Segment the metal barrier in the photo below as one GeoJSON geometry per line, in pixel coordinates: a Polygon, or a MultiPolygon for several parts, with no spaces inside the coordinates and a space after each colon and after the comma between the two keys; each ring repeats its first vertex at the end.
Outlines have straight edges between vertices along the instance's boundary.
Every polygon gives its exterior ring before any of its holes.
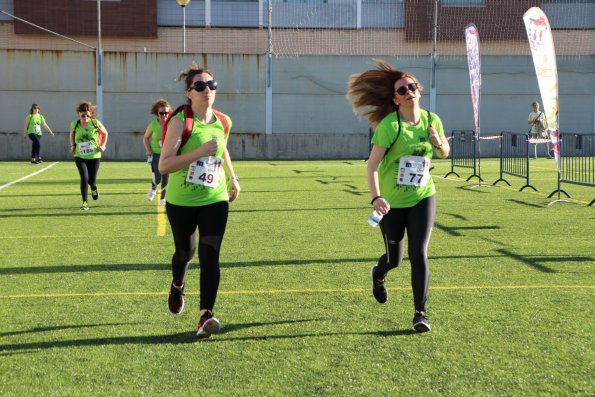
{"type": "MultiPolygon", "coordinates": [[[[595,186],[595,134],[582,134],[560,133],[560,164],[558,176],[558,188],[551,193],[547,198],[551,198],[555,193],[564,193],[569,199],[572,196],[561,188],[561,183],[566,183],[585,186],[595,186]]],[[[595,198],[589,203],[589,207],[595,203],[595,198]]]]}
{"type": "Polygon", "coordinates": [[[518,190],[522,192],[525,188],[529,187],[536,191],[538,190],[529,182],[530,175],[529,168],[529,135],[525,133],[501,132],[500,137],[500,178],[492,184],[494,186],[501,181],[505,182],[508,186],[512,186],[503,176],[505,174],[518,177],[525,179],[526,183],[518,190]]]}
{"type": "Polygon", "coordinates": [[[455,167],[462,168],[468,168],[472,170],[472,175],[465,180],[467,181],[476,176],[480,181],[484,181],[477,172],[477,150],[478,142],[474,131],[470,130],[453,130],[451,136],[450,145],[451,167],[451,171],[444,176],[447,177],[452,174],[461,177],[455,170],[455,167]]]}

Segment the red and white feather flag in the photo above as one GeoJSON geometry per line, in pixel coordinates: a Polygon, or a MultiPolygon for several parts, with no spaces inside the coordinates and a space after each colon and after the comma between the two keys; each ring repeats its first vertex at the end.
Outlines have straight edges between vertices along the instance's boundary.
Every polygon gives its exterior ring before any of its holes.
{"type": "Polygon", "coordinates": [[[523,16],[530,46],[543,105],[543,110],[547,118],[548,126],[548,132],[554,152],[558,171],[560,171],[560,148],[559,115],[558,84],[558,77],[555,51],[551,27],[546,15],[539,7],[531,7],[523,16]]]}

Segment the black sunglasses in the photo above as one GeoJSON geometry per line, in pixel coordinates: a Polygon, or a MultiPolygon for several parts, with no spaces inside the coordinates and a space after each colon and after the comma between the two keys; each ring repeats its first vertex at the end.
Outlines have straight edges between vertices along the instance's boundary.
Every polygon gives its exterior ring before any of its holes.
{"type": "Polygon", "coordinates": [[[402,86],[395,90],[396,93],[402,96],[406,94],[408,91],[415,92],[418,88],[418,84],[416,83],[411,83],[404,86],[402,86]]]}
{"type": "Polygon", "coordinates": [[[158,112],[159,115],[164,116],[169,115],[170,112],[158,112]]]}
{"type": "Polygon", "coordinates": [[[212,91],[217,89],[218,83],[214,80],[210,80],[208,81],[196,81],[193,85],[189,90],[195,89],[196,91],[200,92],[204,91],[207,87],[212,91]]]}

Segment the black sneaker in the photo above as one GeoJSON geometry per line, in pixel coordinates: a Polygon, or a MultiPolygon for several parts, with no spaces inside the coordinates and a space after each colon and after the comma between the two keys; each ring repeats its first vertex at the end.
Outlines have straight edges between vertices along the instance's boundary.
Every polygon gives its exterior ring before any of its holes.
{"type": "Polygon", "coordinates": [[[388,301],[388,292],[385,284],[386,278],[386,274],[381,277],[380,278],[376,271],[378,265],[374,265],[371,269],[372,287],[372,293],[374,297],[378,302],[382,304],[388,301]]]}
{"type": "Polygon", "coordinates": [[[91,191],[91,193],[93,200],[98,200],[99,197],[99,193],[97,187],[96,189],[91,191]]]}
{"type": "Polygon", "coordinates": [[[425,312],[421,311],[416,311],[414,316],[413,319],[413,329],[419,333],[427,332],[431,330],[431,327],[429,323],[429,320],[425,312]]]}
{"type": "Polygon", "coordinates": [[[168,298],[168,308],[172,314],[179,314],[183,311],[185,303],[184,300],[184,291],[185,285],[180,288],[175,288],[172,282],[168,298]]]}
{"type": "Polygon", "coordinates": [[[208,338],[212,335],[210,334],[219,333],[220,331],[221,325],[218,319],[214,317],[214,313],[210,311],[206,311],[200,318],[198,325],[198,330],[196,335],[199,339],[208,338]]]}
{"type": "Polygon", "coordinates": [[[38,163],[43,163],[43,161],[40,157],[38,158],[37,159],[37,163],[40,164],[38,163]]]}

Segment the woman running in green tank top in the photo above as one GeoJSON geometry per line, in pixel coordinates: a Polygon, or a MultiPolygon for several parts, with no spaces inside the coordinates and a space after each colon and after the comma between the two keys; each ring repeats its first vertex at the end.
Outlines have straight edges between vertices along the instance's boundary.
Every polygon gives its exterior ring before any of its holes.
{"type": "Polygon", "coordinates": [[[213,109],[217,86],[213,72],[194,65],[188,70],[183,72],[179,78],[185,82],[185,92],[190,108],[171,115],[166,127],[159,165],[159,172],[169,175],[166,203],[166,210],[174,238],[175,251],[172,258],[172,280],[168,301],[169,310],[174,314],[180,314],[185,306],[186,275],[189,263],[197,250],[196,233],[198,228],[198,253],[200,268],[200,315],[197,334],[198,338],[207,338],[220,331],[220,323],[213,312],[220,280],[219,254],[227,222],[229,204],[238,198],[240,188],[227,147],[228,132],[232,124],[229,117],[213,109]],[[191,127],[189,134],[184,134],[187,125],[186,114],[191,109],[192,119],[188,116],[191,127]]]}

